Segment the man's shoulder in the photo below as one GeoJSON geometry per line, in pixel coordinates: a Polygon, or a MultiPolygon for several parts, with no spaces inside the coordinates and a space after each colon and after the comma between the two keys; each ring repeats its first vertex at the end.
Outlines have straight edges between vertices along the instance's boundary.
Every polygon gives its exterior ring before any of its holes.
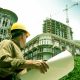
{"type": "Polygon", "coordinates": [[[7,50],[11,48],[11,40],[8,40],[6,39],[0,42],[0,50],[3,49],[7,50]]]}
{"type": "Polygon", "coordinates": [[[6,39],[0,42],[1,43],[11,43],[11,40],[6,39]]]}
{"type": "Polygon", "coordinates": [[[0,42],[0,47],[3,46],[10,46],[12,43],[12,41],[7,39],[4,40],[0,42]]]}
{"type": "Polygon", "coordinates": [[[14,42],[13,40],[8,40],[6,39],[0,42],[0,47],[11,47],[17,49],[19,48],[14,42]]]}

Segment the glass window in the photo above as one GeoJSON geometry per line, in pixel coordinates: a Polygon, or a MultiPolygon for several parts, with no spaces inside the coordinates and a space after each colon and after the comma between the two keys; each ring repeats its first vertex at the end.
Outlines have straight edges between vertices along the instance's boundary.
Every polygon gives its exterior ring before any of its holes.
{"type": "Polygon", "coordinates": [[[33,54],[33,56],[37,55],[37,51],[34,51],[33,54]]]}
{"type": "Polygon", "coordinates": [[[43,60],[47,60],[52,57],[52,54],[44,54],[43,56],[43,60]]]}
{"type": "Polygon", "coordinates": [[[43,48],[39,48],[39,51],[42,52],[43,52],[43,48]]]}
{"type": "Polygon", "coordinates": [[[55,46],[53,52],[54,50],[54,54],[52,55],[56,55],[60,53],[61,51],[61,49],[56,47],[55,46]]]}
{"type": "Polygon", "coordinates": [[[42,45],[43,41],[41,40],[39,40],[39,45],[42,45]]]}
{"type": "Polygon", "coordinates": [[[33,57],[33,53],[28,53],[27,57],[29,58],[33,57]]]}
{"type": "Polygon", "coordinates": [[[39,60],[42,59],[43,59],[43,58],[42,54],[38,54],[37,56],[37,60],[38,58],[39,60]]]}
{"type": "Polygon", "coordinates": [[[37,55],[33,57],[33,60],[37,60],[37,55]]]}
{"type": "Polygon", "coordinates": [[[52,48],[43,48],[43,52],[52,52],[52,48]]]}
{"type": "Polygon", "coordinates": [[[7,33],[7,31],[5,29],[3,34],[6,35],[7,33]]]}
{"type": "Polygon", "coordinates": [[[0,32],[0,34],[3,34],[3,29],[1,29],[0,32]]]}
{"type": "Polygon", "coordinates": [[[41,44],[46,44],[46,39],[41,40],[44,42],[41,44]]]}

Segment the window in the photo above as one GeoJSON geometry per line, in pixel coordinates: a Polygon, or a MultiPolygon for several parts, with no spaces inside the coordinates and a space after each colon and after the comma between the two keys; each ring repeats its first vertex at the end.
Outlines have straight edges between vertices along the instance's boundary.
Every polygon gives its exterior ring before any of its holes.
{"type": "Polygon", "coordinates": [[[28,53],[27,56],[29,58],[33,57],[33,53],[28,53]]]}
{"type": "Polygon", "coordinates": [[[37,51],[34,51],[33,54],[33,56],[37,55],[37,51]]]}
{"type": "Polygon", "coordinates": [[[37,55],[33,57],[33,60],[37,60],[37,55]]]}
{"type": "Polygon", "coordinates": [[[0,34],[3,34],[3,29],[1,29],[0,32],[0,34]]]}
{"type": "Polygon", "coordinates": [[[39,60],[42,59],[43,59],[43,58],[42,54],[38,54],[37,56],[37,60],[38,58],[39,60]]]}
{"type": "Polygon", "coordinates": [[[7,33],[7,31],[5,29],[3,34],[6,35],[7,33]]]}
{"type": "Polygon", "coordinates": [[[43,48],[43,52],[52,52],[52,48],[43,48]]]}
{"type": "Polygon", "coordinates": [[[43,60],[47,60],[52,57],[52,54],[43,54],[43,60]]]}
{"type": "Polygon", "coordinates": [[[61,49],[57,47],[54,47],[54,51],[53,49],[54,53],[53,55],[56,55],[60,53],[61,51],[61,49]]]}
{"type": "Polygon", "coordinates": [[[43,48],[39,48],[39,51],[42,52],[43,52],[43,48]]]}
{"type": "Polygon", "coordinates": [[[39,40],[39,45],[42,45],[43,41],[42,43],[42,40],[39,40]]]}

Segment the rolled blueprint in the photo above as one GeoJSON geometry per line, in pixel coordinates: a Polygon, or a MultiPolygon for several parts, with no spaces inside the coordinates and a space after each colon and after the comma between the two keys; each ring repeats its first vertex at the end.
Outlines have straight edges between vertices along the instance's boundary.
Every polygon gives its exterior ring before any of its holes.
{"type": "Polygon", "coordinates": [[[51,58],[46,62],[49,66],[49,67],[48,71],[44,74],[40,73],[40,71],[35,69],[30,70],[29,72],[23,75],[21,75],[21,79],[24,80],[58,80],[64,76],[66,75],[73,70],[74,66],[74,60],[72,55],[69,51],[65,50],[67,51],[62,52],[55,56],[51,58]]]}

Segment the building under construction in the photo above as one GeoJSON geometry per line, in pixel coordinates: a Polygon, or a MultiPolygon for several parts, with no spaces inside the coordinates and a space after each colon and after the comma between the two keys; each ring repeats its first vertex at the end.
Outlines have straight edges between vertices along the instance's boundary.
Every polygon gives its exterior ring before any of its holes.
{"type": "Polygon", "coordinates": [[[58,21],[54,20],[50,18],[48,20],[47,18],[44,22],[43,27],[43,33],[50,33],[55,34],[63,38],[67,39],[72,40],[72,33],[73,35],[71,27],[68,26],[58,21]]]}
{"type": "Polygon", "coordinates": [[[80,45],[72,40],[72,31],[70,27],[58,21],[54,20],[50,18],[48,20],[47,18],[44,22],[43,27],[43,33],[38,35],[32,39],[28,42],[27,42],[26,46],[27,44],[25,52],[25,58],[32,59],[38,59],[47,60],[53,56],[54,56],[67,49],[69,51],[74,55],[77,55],[75,54],[79,55],[80,53],[80,45]]]}
{"type": "Polygon", "coordinates": [[[17,15],[13,12],[9,10],[1,8],[0,9],[0,41],[6,39],[10,39],[10,29],[11,25],[17,21],[18,19],[17,15]]]}

